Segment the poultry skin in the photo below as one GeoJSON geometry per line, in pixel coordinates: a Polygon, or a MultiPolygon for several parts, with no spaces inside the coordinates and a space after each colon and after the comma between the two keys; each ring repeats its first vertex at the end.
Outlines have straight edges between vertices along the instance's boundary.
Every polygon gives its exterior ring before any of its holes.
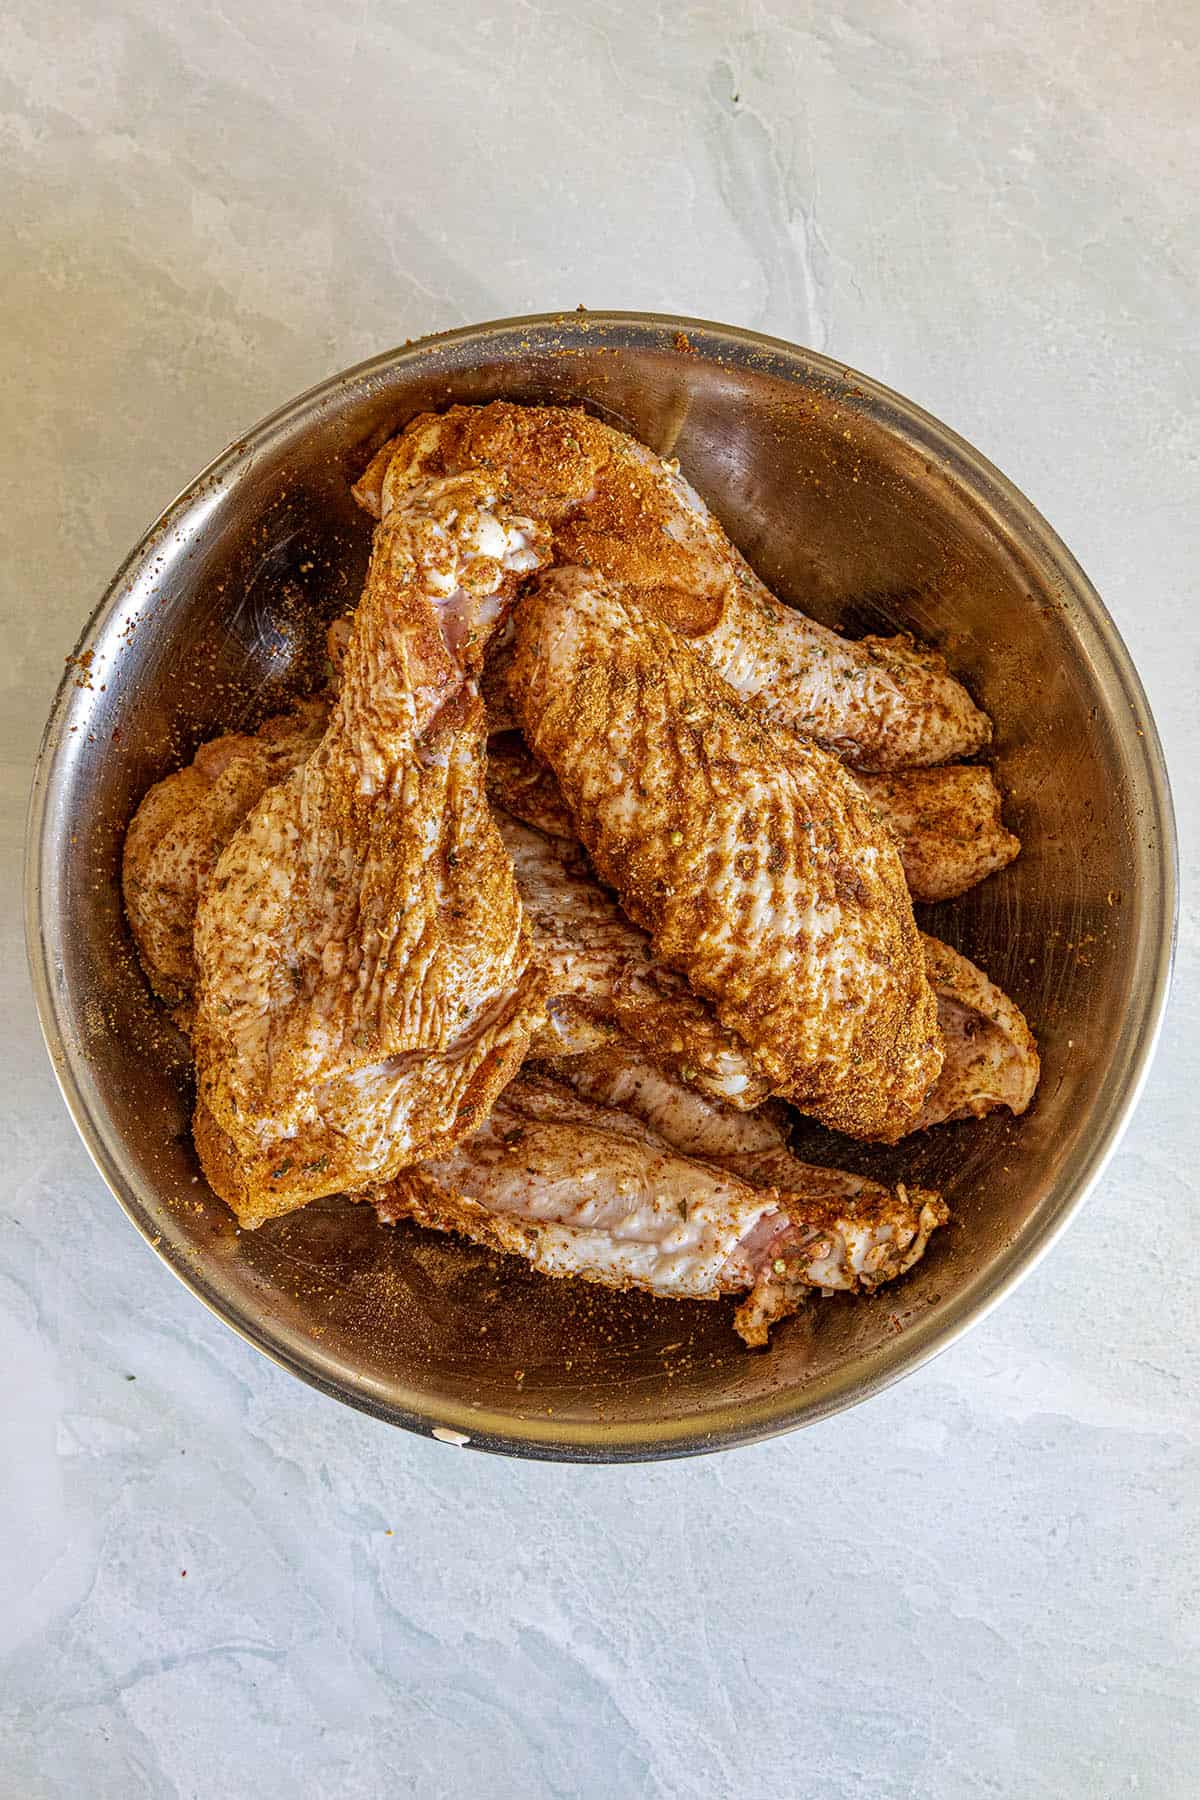
{"type": "Polygon", "coordinates": [[[735,1315],[735,1327],[749,1345],[765,1345],[771,1324],[795,1308],[814,1288],[869,1291],[911,1266],[947,1213],[936,1195],[863,1183],[859,1201],[832,1190],[827,1201],[780,1193],[772,1186],[756,1187],[715,1161],[684,1155],[632,1114],[588,1102],[549,1077],[526,1069],[504,1090],[485,1125],[443,1157],[406,1169],[367,1195],[384,1223],[406,1218],[524,1258],[542,1272],[622,1288],[636,1287],[666,1298],[712,1299],[750,1291],[735,1315]]]}
{"type": "Polygon", "coordinates": [[[654,1052],[699,1089],[746,1109],[758,1105],[770,1093],[770,1085],[737,1035],[720,1024],[712,1008],[691,990],[683,976],[656,957],[647,934],[633,924],[596,880],[579,844],[565,837],[550,839],[496,809],[497,826],[514,865],[518,887],[550,989],[546,1024],[531,1043],[531,1055],[576,1053],[604,1043],[617,1031],[654,1052]]]}
{"type": "Polygon", "coordinates": [[[650,933],[655,952],[714,1004],[719,1021],[741,1038],[772,1087],[823,1123],[858,1137],[900,1136],[914,1121],[943,1061],[936,1009],[897,852],[838,759],[752,710],[654,614],[641,611],[626,592],[585,571],[558,568],[535,584],[520,606],[510,686],[526,739],[555,775],[572,821],[601,878],[614,887],[628,916],[650,933]]]}
{"type": "Polygon", "coordinates": [[[745,700],[865,769],[897,769],[936,764],[978,752],[990,740],[991,724],[937,654],[903,637],[847,640],[778,601],[755,575],[676,464],[664,461],[637,440],[573,408],[494,403],[419,416],[377,453],[353,490],[363,508],[378,518],[413,485],[431,476],[481,468],[503,482],[513,504],[551,528],[556,565],[585,567],[634,588],[642,605],[656,610],[745,700]]]}
{"type": "MultiPolygon", "coordinates": [[[[891,772],[862,782],[897,838],[913,898],[930,902],[955,897],[1015,859],[1021,844],[1002,823],[1000,794],[990,769],[916,767],[975,752],[990,739],[990,725],[934,652],[913,648],[905,638],[848,641],[780,603],[757,579],[679,470],[630,437],[573,409],[495,404],[420,416],[379,451],[353,491],[361,506],[376,517],[427,471],[482,467],[505,474],[528,507],[554,530],[556,561],[574,561],[629,583],[751,702],[837,751],[850,766],[891,772]]],[[[489,657],[483,685],[493,731],[513,724],[507,684],[512,647],[500,642],[489,657]]]]}
{"type": "MultiPolygon", "coordinates": [[[[551,1025],[533,1043],[535,1055],[558,1034],[557,1054],[567,1047],[588,1051],[618,1028],[698,1092],[741,1108],[757,1107],[771,1089],[736,1036],[727,1031],[714,1046],[715,1019],[694,995],[686,1007],[675,998],[679,982],[595,881],[574,838],[574,823],[552,772],[533,758],[517,735],[511,733],[497,756],[497,738],[490,741],[488,785],[543,956],[557,934],[574,943],[591,943],[588,921],[598,906],[623,934],[620,973],[608,963],[599,1028],[586,1035],[586,1019],[594,1014],[601,989],[584,990],[581,966],[568,951],[554,968],[555,999],[550,1004],[551,1025]],[[507,819],[512,813],[531,829],[523,833],[507,819]]],[[[1005,1106],[1016,1116],[1027,1110],[1039,1080],[1040,1064],[1033,1035],[1019,1007],[975,965],[948,945],[922,931],[920,937],[926,975],[936,999],[944,1053],[942,1066],[910,1131],[984,1114],[1005,1106]]]]}
{"type": "Polygon", "coordinates": [[[882,774],[857,774],[856,780],[896,841],[909,890],[914,900],[929,903],[956,898],[1011,863],[1020,852],[1020,840],[1003,825],[1000,790],[990,769],[978,764],[965,764],[928,769],[912,769],[882,774]]]}
{"type": "Polygon", "coordinates": [[[583,1098],[634,1116],[681,1153],[719,1164],[756,1189],[775,1188],[793,1224],[804,1220],[829,1239],[830,1253],[819,1269],[815,1256],[799,1272],[789,1264],[762,1266],[750,1300],[740,1309],[737,1328],[748,1343],[764,1343],[771,1323],[792,1312],[815,1285],[825,1293],[871,1288],[909,1271],[923,1254],[933,1229],[947,1221],[950,1211],[936,1194],[898,1184],[893,1188],[849,1172],[803,1162],[790,1151],[785,1110],[769,1103],[754,1113],[740,1112],[687,1086],[628,1042],[616,1040],[585,1054],[548,1061],[541,1066],[583,1098]]]}
{"type": "Polygon", "coordinates": [[[191,998],[196,979],[193,937],[198,900],[230,838],[269,787],[284,779],[320,743],[328,718],[328,702],[319,697],[299,703],[292,712],[270,718],[254,733],[228,733],[201,745],[192,762],[153,785],[141,802],[126,833],[122,869],[123,899],[141,960],[154,992],[173,1007],[191,998]]]}
{"type": "Polygon", "coordinates": [[[945,1054],[939,1076],[927,1095],[915,1129],[959,1120],[978,1118],[1002,1107],[1019,1117],[1031,1104],[1040,1076],[1040,1061],[1033,1033],[1018,1006],[969,959],[945,943],[923,934],[926,974],[936,994],[945,1054]]]}
{"type": "MultiPolygon", "coordinates": [[[[511,857],[536,951],[551,980],[546,1023],[531,1040],[530,1054],[553,1057],[605,1047],[618,1031],[699,1093],[743,1109],[758,1107],[771,1089],[743,1046],[677,973],[655,958],[647,935],[629,921],[592,873],[552,774],[513,735],[489,742],[487,788],[500,834],[511,857]]],[[[195,971],[191,947],[200,891],[229,839],[266,790],[310,753],[325,725],[327,705],[313,702],[265,723],[258,734],[229,734],[199,748],[194,763],[162,779],[145,796],[126,841],[137,849],[136,876],[126,869],[126,887],[136,886],[137,904],[128,909],[135,942],[152,987],[174,1005],[176,1023],[189,1030],[195,971]]],[[[922,933],[927,976],[935,991],[945,1053],[942,1069],[921,1110],[919,1128],[1004,1107],[1022,1113],[1031,1099],[1039,1075],[1036,1048],[1021,1011],[967,959],[922,933]]]]}
{"type": "MultiPolygon", "coordinates": [[[[959,896],[1017,855],[1020,842],[1005,830],[1000,815],[1000,797],[991,771],[975,764],[941,769],[905,771],[899,775],[853,777],[895,840],[909,891],[915,901],[932,902],[959,896]]],[[[524,819],[531,804],[561,807],[563,817],[569,819],[560,796],[548,797],[554,778],[532,756],[518,730],[495,731],[488,741],[488,789],[499,803],[524,819]]]]}
{"type": "MultiPolygon", "coordinates": [[[[1020,854],[1020,839],[1003,824],[1003,797],[992,769],[983,764],[968,763],[898,769],[873,774],[846,763],[848,770],[896,841],[909,889],[915,901],[932,903],[957,897],[1008,866],[1020,854]]],[[[482,682],[494,747],[520,738],[508,688],[513,651],[510,638],[492,652],[482,682]]]]}
{"type": "Polygon", "coordinates": [[[194,937],[198,982],[194,1041],[198,1086],[195,1134],[205,1173],[247,1226],[326,1194],[353,1190],[449,1145],[476,1127],[520,1064],[545,1011],[546,979],[535,961],[515,881],[484,792],[486,722],[476,680],[486,638],[511,604],[519,581],[547,560],[549,545],[542,528],[501,501],[485,476],[436,480],[413,490],[378,529],[364,593],[351,628],[336,702],[320,744],[282,783],[268,789],[231,838],[200,898],[194,937]]]}
{"type": "MultiPolygon", "coordinates": [[[[992,769],[981,763],[961,763],[869,773],[846,762],[846,767],[896,841],[913,900],[931,903],[957,897],[1009,865],[1020,854],[1020,839],[1003,824],[1003,797],[992,769]]],[[[519,738],[508,685],[513,650],[510,638],[494,649],[485,668],[482,685],[494,742],[519,738]]]]}

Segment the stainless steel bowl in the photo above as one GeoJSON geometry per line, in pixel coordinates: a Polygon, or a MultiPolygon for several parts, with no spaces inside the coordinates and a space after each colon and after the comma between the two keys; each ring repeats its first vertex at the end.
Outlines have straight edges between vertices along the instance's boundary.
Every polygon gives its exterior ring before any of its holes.
{"type": "Polygon", "coordinates": [[[585,1460],[664,1457],[740,1444],[819,1418],[879,1390],[941,1350],[1002,1297],[1050,1245],[1102,1171],[1139,1093],[1166,1001],[1175,914],[1174,838],[1166,773],[1143,691],[1111,621],[1078,565],[1027,501],[969,446],[918,408],[866,378],[784,342],[702,322],[622,313],[509,320],[424,340],[337,376],[276,413],[218,459],[161,518],[124,564],[85,630],[50,717],[33,792],[28,859],[28,940],[41,1019],[63,1093],[102,1175],[164,1262],[247,1340],[323,1391],[411,1430],[449,1429],[485,1449],[585,1460]],[[363,1207],[332,1200],[245,1235],[199,1178],[189,1136],[190,1085],[182,1046],[151,1003],[131,949],[117,886],[123,828],[145,788],[219,728],[250,723],[315,677],[322,623],[358,592],[369,533],[347,492],[369,449],[419,410],[495,398],[580,402],[674,455],[772,588],[848,631],[906,628],[940,645],[997,722],[999,767],[1025,851],[1015,866],[936,915],[938,932],[964,948],[1021,1002],[1038,1032],[1045,1064],[1040,1096],[1026,1119],[950,1126],[897,1153],[854,1150],[813,1135],[813,1151],[942,1187],[956,1218],[911,1278],[871,1299],[822,1301],[776,1332],[769,1352],[742,1350],[723,1307],[660,1303],[549,1281],[443,1238],[377,1228],[363,1207]]]}

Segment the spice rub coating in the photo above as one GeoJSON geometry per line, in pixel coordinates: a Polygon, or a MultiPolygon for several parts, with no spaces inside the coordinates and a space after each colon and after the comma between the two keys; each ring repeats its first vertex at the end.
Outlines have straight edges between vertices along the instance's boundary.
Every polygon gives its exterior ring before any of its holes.
{"type": "Polygon", "coordinates": [[[354,490],[359,502],[376,517],[428,475],[481,469],[503,485],[513,504],[552,530],[555,564],[587,567],[636,589],[641,605],[653,608],[751,704],[832,749],[857,768],[885,769],[932,765],[976,753],[990,741],[990,722],[948,670],[942,655],[903,636],[849,641],[778,601],[751,570],[706,505],[677,469],[633,438],[577,409],[496,402],[420,416],[378,452],[354,490]]]}
{"type": "Polygon", "coordinates": [[[545,980],[535,961],[511,866],[483,791],[486,721],[475,681],[486,638],[510,605],[519,581],[547,559],[542,529],[501,503],[485,476],[433,481],[411,493],[377,531],[369,572],[343,659],[338,697],[319,745],[284,781],[266,792],[229,842],[200,900],[196,923],[198,1144],[209,1180],[248,1226],[325,1194],[358,1189],[475,1129],[518,1066],[544,1014],[545,980]]]}
{"type": "Polygon", "coordinates": [[[553,769],[572,820],[601,878],[615,888],[628,915],[650,933],[656,953],[681,972],[747,1046],[774,1089],[826,1124],[861,1138],[900,1134],[914,1121],[942,1063],[936,1008],[897,852],[838,759],[748,709],[659,617],[589,571],[557,569],[536,584],[519,608],[510,688],[524,732],[536,755],[553,769]]]}
{"type": "Polygon", "coordinates": [[[590,1103],[542,1072],[526,1070],[503,1092],[486,1124],[447,1155],[412,1168],[366,1195],[386,1223],[406,1218],[524,1258],[543,1273],[676,1298],[707,1300],[749,1292],[735,1314],[735,1328],[749,1345],[765,1345],[771,1324],[790,1313],[816,1289],[869,1291],[912,1266],[947,1213],[936,1196],[837,1175],[821,1195],[787,1192],[743,1178],[714,1159],[684,1154],[632,1112],[590,1103]]]}
{"type": "Polygon", "coordinates": [[[1020,840],[1003,825],[1000,792],[990,768],[980,765],[961,765],[932,769],[912,769],[884,774],[860,774],[855,778],[873,805],[878,809],[897,843],[910,891],[916,901],[933,902],[956,898],[1013,861],[1020,851],[1020,840]]]}
{"type": "Polygon", "coordinates": [[[158,781],[143,798],[129,826],[123,852],[122,879],[126,913],[144,969],[156,995],[174,1007],[191,997],[197,979],[192,941],[198,900],[231,836],[269,787],[286,777],[319,744],[328,716],[328,703],[319,697],[299,703],[291,712],[269,718],[254,733],[229,733],[202,744],[191,763],[158,781]]]}
{"type": "MultiPolygon", "coordinates": [[[[956,897],[1009,863],[1019,853],[1020,843],[1002,823],[1000,794],[990,770],[977,764],[928,770],[916,769],[881,775],[854,774],[853,778],[896,843],[910,893],[915,901],[932,902],[956,897]]],[[[531,755],[518,730],[495,731],[489,740],[488,789],[494,801],[528,823],[553,834],[572,836],[574,831],[551,772],[531,755]]]]}
{"type": "MultiPolygon", "coordinates": [[[[630,1052],[654,1058],[664,1079],[671,1072],[696,1103],[742,1117],[752,1132],[766,1115],[758,1109],[771,1087],[744,1046],[679,974],[655,956],[647,935],[630,921],[593,875],[552,772],[533,758],[518,733],[489,739],[487,788],[500,834],[510,855],[535,948],[550,981],[546,1022],[531,1040],[530,1054],[561,1059],[612,1046],[617,1033],[630,1052]]],[[[128,914],[150,985],[174,1006],[176,1022],[188,1026],[195,976],[192,940],[199,895],[228,840],[268,788],[309,755],[325,726],[329,704],[322,697],[265,723],[257,734],[228,734],[200,747],[193,764],[163,779],[144,798],[126,840],[126,889],[137,892],[128,914]],[[160,945],[176,947],[169,966],[160,945]]],[[[1017,1114],[1027,1108],[1039,1077],[1036,1046],[1021,1011],[983,972],[933,937],[921,934],[927,976],[935,991],[944,1046],[943,1067],[922,1108],[916,1129],[1005,1107],[1017,1114]]]]}
{"type": "Polygon", "coordinates": [[[771,1084],[758,1069],[751,1052],[677,972],[656,956],[647,934],[627,918],[613,897],[596,879],[577,840],[563,836],[547,837],[496,809],[497,825],[514,865],[518,887],[548,985],[547,1022],[529,1047],[534,1056],[576,1053],[609,1041],[617,1032],[646,1048],[693,1086],[742,1110],[753,1108],[769,1094],[771,1084]]]}

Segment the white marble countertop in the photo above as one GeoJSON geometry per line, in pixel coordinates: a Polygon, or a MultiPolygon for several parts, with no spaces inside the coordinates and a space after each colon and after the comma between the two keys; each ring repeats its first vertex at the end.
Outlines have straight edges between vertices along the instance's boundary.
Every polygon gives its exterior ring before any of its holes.
{"type": "Polygon", "coordinates": [[[3,663],[4,1098],[0,1142],[0,1800],[336,1795],[896,1797],[1195,1795],[1200,1757],[1197,1517],[1200,1003],[1196,345],[1199,33],[1195,5],[912,0],[750,1],[675,10],[620,1],[197,7],[170,0],[14,0],[0,72],[4,226],[3,663]],[[600,1470],[505,1463],[390,1431],[313,1394],[259,1357],[201,1309],[142,1245],[92,1170],[53,1085],[29,998],[17,920],[20,847],[31,757],[63,658],[111,570],[160,507],[243,426],[333,369],[428,329],[585,302],[726,318],[827,349],[915,397],[988,453],[1042,507],[1099,585],[1145,678],[1175,773],[1186,890],[1174,1006],[1141,1109],[1103,1184],[1064,1242],[999,1312],[901,1388],[802,1435],[696,1463],[600,1470]]]}

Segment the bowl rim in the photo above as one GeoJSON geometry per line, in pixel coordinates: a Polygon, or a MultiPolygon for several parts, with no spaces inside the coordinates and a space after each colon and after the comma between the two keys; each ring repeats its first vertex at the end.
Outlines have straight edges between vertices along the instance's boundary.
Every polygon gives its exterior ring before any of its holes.
{"type": "Polygon", "coordinates": [[[227,485],[247,456],[298,421],[331,405],[341,393],[439,349],[563,331],[645,331],[651,340],[686,332],[714,360],[770,357],[854,388],[877,421],[939,463],[980,509],[994,517],[1057,576],[1085,646],[1103,664],[1103,685],[1127,706],[1133,726],[1118,730],[1126,753],[1137,762],[1154,814],[1142,826],[1152,832],[1154,876],[1133,958],[1139,974],[1135,1002],[1120,1027],[1112,1059],[1095,1102],[1096,1128],[1031,1225],[1003,1246],[946,1307],[913,1323],[887,1346],[875,1346],[799,1390],[784,1389],[751,1405],[717,1404],[680,1420],[609,1427],[583,1421],[541,1420],[499,1411],[468,1412],[457,1403],[404,1405],[372,1391],[365,1378],[320,1352],[312,1340],[260,1325],[206,1278],[202,1267],[161,1236],[151,1195],[141,1193],[90,1098],[85,1058],[64,1021],[54,974],[59,921],[47,917],[42,876],[51,852],[52,801],[62,786],[62,725],[74,686],[71,658],[56,693],[35,763],[25,842],[25,942],[40,1026],[62,1096],[96,1168],[138,1231],[177,1278],[242,1339],[317,1390],[369,1414],[425,1436],[446,1428],[476,1448],[528,1458],[593,1462],[643,1461],[699,1454],[756,1442],[822,1419],[877,1394],[930,1361],[990,1313],[1049,1252],[1105,1172],[1142,1093],[1162,1027],[1173,965],[1178,912],[1178,845],[1166,759],[1145,692],[1116,625],[1081,566],[1032,504],[989,460],[932,415],[889,387],[839,361],[777,337],[694,317],[633,311],[583,310],[504,317],[411,340],[327,377],[241,433],[178,494],[123,560],[82,630],[74,653],[81,656],[102,632],[133,576],[204,491],[227,485]]]}

